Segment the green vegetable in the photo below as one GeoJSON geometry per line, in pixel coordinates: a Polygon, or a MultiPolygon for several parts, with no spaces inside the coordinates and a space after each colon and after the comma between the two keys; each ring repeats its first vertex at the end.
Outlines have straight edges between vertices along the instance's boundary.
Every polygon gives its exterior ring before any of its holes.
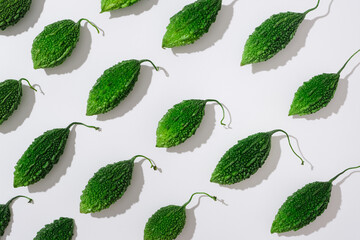
{"type": "Polygon", "coordinates": [[[306,185],[302,188],[298,190],[289,197],[287,199],[283,204],[276,215],[271,228],[271,233],[278,233],[287,232],[292,230],[296,231],[309,224],[325,211],[329,202],[332,188],[332,182],[338,177],[347,171],[351,169],[359,168],[360,166],[352,167],[345,170],[334,177],[327,182],[316,182],[310,183],[306,185]]]}
{"type": "Polygon", "coordinates": [[[0,204],[0,236],[3,236],[6,228],[8,225],[10,221],[11,217],[10,204],[16,199],[20,197],[27,198],[29,201],[30,204],[33,200],[32,199],[25,196],[20,195],[11,199],[5,204],[0,204]]]}
{"type": "Polygon", "coordinates": [[[14,178],[14,187],[28,186],[37,182],[46,176],[57,162],[64,151],[65,146],[69,135],[71,126],[77,124],[98,130],[100,129],[98,127],[90,126],[77,122],[73,122],[66,128],[60,128],[54,129],[47,131],[40,136],[36,138],[33,142],[24,153],[17,163],[15,167],[14,178]]]}
{"type": "Polygon", "coordinates": [[[34,88],[33,88],[28,80],[24,78],[19,79],[21,80],[11,80],[13,79],[6,80],[0,83],[0,125],[11,116],[16,109],[17,109],[21,101],[22,93],[22,86],[21,82],[23,81],[27,81],[30,87],[31,88],[35,91],[38,91],[34,88]]]}
{"type": "Polygon", "coordinates": [[[302,161],[302,166],[304,162],[298,154],[296,154],[291,145],[289,137],[287,133],[284,130],[278,129],[272,131],[266,132],[262,132],[254,134],[246,138],[241,140],[235,145],[226,152],[221,159],[212,174],[210,181],[215,183],[224,184],[233,184],[239,182],[248,178],[256,172],[264,163],[268,156],[271,149],[271,137],[274,133],[279,132],[283,132],[286,136],[291,149],[298,158],[302,161]]]}
{"type": "Polygon", "coordinates": [[[170,109],[166,113],[159,122],[158,127],[156,133],[157,138],[156,143],[156,147],[163,147],[167,148],[172,147],[178,145],[182,143],[194,134],[196,130],[199,126],[202,120],[205,113],[205,106],[207,102],[214,102],[218,103],[221,107],[223,111],[223,117],[220,124],[225,125],[223,122],[225,116],[225,112],[223,107],[221,103],[216,100],[210,99],[204,100],[192,99],[190,100],[185,100],[180,103],[175,105],[170,109]]]}
{"type": "Polygon", "coordinates": [[[318,0],[317,4],[315,7],[308,10],[303,13],[288,12],[276,14],[272,16],[255,29],[255,31],[249,37],[245,45],[241,63],[243,65],[265,61],[271,58],[275,55],[281,50],[284,49],[294,36],[299,26],[302,22],[307,14],[317,8],[319,4],[320,0],[318,0]]]}
{"type": "Polygon", "coordinates": [[[174,205],[170,205],[161,208],[157,211],[149,218],[144,230],[144,240],[171,240],[176,238],[180,234],[184,227],[186,220],[186,213],[185,209],[192,199],[194,195],[199,194],[204,194],[216,201],[218,199],[214,196],[211,196],[204,192],[197,192],[192,194],[189,200],[185,204],[181,206],[174,205]]]}
{"type": "Polygon", "coordinates": [[[340,76],[340,74],[347,64],[360,50],[358,50],[349,58],[340,70],[336,73],[326,73],[318,75],[306,82],[299,88],[295,94],[293,101],[290,108],[289,115],[305,115],[314,113],[327,106],[333,97],[335,93],[338,83],[340,76]]]}
{"type": "Polygon", "coordinates": [[[158,170],[157,169],[156,165],[148,158],[142,155],[137,155],[129,160],[124,161],[120,161],[113,164],[110,164],[98,170],[91,179],[90,179],[81,196],[80,209],[80,213],[91,213],[98,212],[104,209],[108,208],[114,203],[122,197],[128,187],[131,183],[132,176],[134,164],[134,162],[137,157],[141,157],[145,158],[150,161],[151,166],[154,170],[158,170]]]}
{"type": "Polygon", "coordinates": [[[108,11],[110,11],[127,7],[132,5],[139,1],[140,0],[101,0],[101,13],[108,11]]]}
{"type": "Polygon", "coordinates": [[[197,0],[197,1],[184,7],[182,10],[170,18],[170,22],[168,26],[167,25],[167,30],[163,38],[162,43],[162,48],[170,48],[192,44],[208,31],[212,23],[215,22],[217,14],[221,8],[222,0],[197,0]]]}
{"type": "Polygon", "coordinates": [[[54,221],[53,223],[45,225],[37,234],[34,240],[71,240],[73,236],[74,232],[74,226],[75,224],[74,219],[65,217],[60,217],[60,218],[54,221]]]}
{"type": "Polygon", "coordinates": [[[33,42],[31,52],[34,68],[34,69],[45,68],[50,68],[55,67],[63,63],[71,54],[76,45],[79,40],[80,34],[80,23],[84,20],[94,26],[99,34],[99,30],[93,23],[86,19],[82,18],[76,23],[69,19],[58,21],[46,26],[42,32],[37,36],[33,42]]]}
{"type": "Polygon", "coordinates": [[[89,95],[87,107],[87,111],[86,116],[94,115],[98,114],[105,113],[113,109],[124,99],[125,99],[132,90],[138,78],[140,71],[140,64],[144,62],[150,62],[158,72],[158,68],[149,60],[145,59],[140,61],[132,59],[133,60],[129,60],[123,61],[106,70],[93,87],[90,92],[89,95]]]}
{"type": "Polygon", "coordinates": [[[8,27],[14,25],[22,18],[23,18],[30,8],[32,0],[0,0],[0,30],[4,30],[8,27]]]}

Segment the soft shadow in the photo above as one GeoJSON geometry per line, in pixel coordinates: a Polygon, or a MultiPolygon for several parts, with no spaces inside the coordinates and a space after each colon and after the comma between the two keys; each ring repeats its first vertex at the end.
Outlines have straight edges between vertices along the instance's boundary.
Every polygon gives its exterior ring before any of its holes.
{"type": "Polygon", "coordinates": [[[234,5],[237,0],[235,0],[229,5],[223,5],[217,16],[216,20],[210,27],[208,32],[206,33],[199,39],[194,43],[189,45],[172,48],[173,55],[185,53],[190,53],[203,51],[213,46],[217,42],[222,39],[229,26],[233,16],[234,10],[234,5]]]}
{"type": "MultiPolygon", "coordinates": [[[[228,129],[232,129],[231,127],[232,121],[232,117],[231,113],[226,105],[222,103],[223,106],[227,113],[228,113],[229,121],[226,122],[228,122],[225,127],[228,129]]],[[[225,119],[226,121],[226,118],[225,119]]]]}
{"type": "Polygon", "coordinates": [[[141,72],[137,81],[133,89],[126,98],[122,101],[120,103],[116,108],[104,114],[101,114],[97,116],[97,120],[102,121],[110,120],[113,119],[124,116],[127,112],[129,112],[136,106],[137,106],[147,93],[149,87],[151,82],[153,72],[153,68],[148,66],[142,66],[141,68],[141,72]]]}
{"type": "Polygon", "coordinates": [[[286,47],[287,48],[283,49],[272,58],[264,62],[252,64],[252,72],[255,73],[266,71],[274,70],[282,66],[285,66],[292,58],[297,56],[298,52],[303,48],[304,48],[306,44],[306,40],[311,29],[316,21],[323,18],[327,17],[330,13],[331,6],[334,0],[332,0],[329,5],[327,13],[312,20],[304,20],[300,25],[294,37],[286,47]]]}
{"type": "Polygon", "coordinates": [[[53,68],[48,68],[44,69],[47,75],[57,75],[70,73],[79,68],[84,64],[87,59],[91,49],[91,45],[92,39],[91,35],[90,30],[95,30],[96,34],[96,30],[87,22],[86,22],[83,27],[80,28],[80,35],[79,42],[77,43],[75,48],[70,56],[60,65],[53,68]]]}
{"type": "Polygon", "coordinates": [[[197,204],[193,207],[189,209],[186,209],[186,222],[184,227],[177,239],[182,240],[192,240],[195,232],[196,226],[195,210],[200,204],[200,199],[206,196],[202,196],[198,198],[197,204]]]}
{"type": "Polygon", "coordinates": [[[123,196],[117,201],[108,208],[96,213],[91,213],[92,218],[93,217],[100,218],[105,218],[116,217],[116,216],[124,213],[132,207],[135,203],[139,202],[139,198],[143,188],[144,184],[144,177],[143,170],[142,166],[139,166],[146,160],[144,159],[135,164],[136,168],[135,166],[133,173],[132,179],[131,180],[131,184],[127,189],[123,196]]]}
{"type": "MultiPolygon", "coordinates": [[[[174,152],[179,153],[191,151],[192,152],[197,148],[198,148],[203,144],[205,144],[210,137],[214,129],[216,124],[215,115],[215,111],[214,106],[218,105],[215,103],[213,104],[206,105],[205,110],[205,114],[203,119],[199,127],[196,131],[195,134],[188,139],[184,142],[177,146],[166,149],[167,152],[174,152]]],[[[219,127],[222,126],[218,122],[219,127]]]]}
{"type": "Polygon", "coordinates": [[[78,234],[77,227],[75,219],[74,221],[73,236],[71,239],[75,240],[77,237],[78,234]]]}
{"type": "Polygon", "coordinates": [[[297,138],[293,136],[291,136],[296,142],[297,149],[299,153],[299,154],[304,161],[305,162],[309,164],[310,166],[311,172],[314,168],[313,164],[308,160],[308,159],[304,157],[304,154],[303,154],[299,144],[299,142],[297,138]]]}
{"type": "Polygon", "coordinates": [[[249,178],[239,183],[234,184],[230,185],[219,185],[222,187],[233,189],[245,190],[249,188],[252,188],[260,184],[265,180],[268,179],[271,174],[276,168],[279,162],[280,157],[281,155],[280,140],[286,138],[285,136],[273,136],[271,140],[271,149],[269,155],[265,161],[264,165],[253,175],[249,178]]]}
{"type": "Polygon", "coordinates": [[[13,26],[8,27],[8,28],[3,31],[0,30],[0,35],[9,36],[14,36],[22,33],[28,30],[33,27],[37,22],[43,10],[45,0],[36,0],[32,2],[29,10],[26,14],[18,23],[13,26]]]}
{"type": "MultiPolygon", "coordinates": [[[[159,0],[143,0],[128,7],[116,10],[110,11],[110,19],[115,18],[119,18],[124,16],[135,15],[139,15],[149,10],[154,6],[157,5],[159,0]]],[[[101,14],[105,14],[108,12],[105,12],[101,14]]]]}
{"type": "Polygon", "coordinates": [[[75,128],[72,128],[68,139],[65,148],[64,153],[61,155],[58,163],[54,165],[53,169],[48,173],[44,179],[42,179],[38,182],[32,185],[28,186],[28,189],[30,193],[41,192],[45,192],[59,182],[61,177],[65,175],[67,170],[71,165],[73,158],[75,154],[75,141],[76,135],[75,128]]]}
{"type": "Polygon", "coordinates": [[[28,86],[27,86],[23,84],[22,89],[23,95],[20,103],[17,110],[15,110],[13,114],[5,121],[0,125],[0,132],[4,134],[14,131],[20,126],[22,125],[27,118],[29,118],[35,103],[35,91],[28,86]]]}
{"type": "Polygon", "coordinates": [[[339,81],[334,97],[329,103],[327,106],[321,109],[317,112],[309,115],[299,116],[293,116],[294,119],[303,118],[310,120],[326,119],[332,115],[338,113],[342,105],[343,106],[344,105],[347,95],[349,83],[348,79],[354,72],[359,65],[360,67],[360,63],[359,62],[345,78],[339,80],[339,81]]]}

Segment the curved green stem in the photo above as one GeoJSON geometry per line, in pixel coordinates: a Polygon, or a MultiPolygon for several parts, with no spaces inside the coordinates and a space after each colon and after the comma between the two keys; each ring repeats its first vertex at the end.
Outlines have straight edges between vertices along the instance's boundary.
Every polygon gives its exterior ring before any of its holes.
{"type": "Polygon", "coordinates": [[[152,65],[156,71],[159,71],[159,67],[156,66],[151,60],[147,59],[144,59],[139,61],[140,64],[144,62],[148,62],[152,64],[152,65]]]}
{"type": "Polygon", "coordinates": [[[74,125],[81,125],[85,126],[89,128],[94,128],[96,130],[100,131],[101,129],[101,128],[94,126],[90,126],[80,122],[74,122],[70,124],[69,124],[67,128],[68,129],[72,127],[74,125]]]}
{"type": "Polygon", "coordinates": [[[308,10],[304,12],[304,16],[305,15],[310,12],[316,9],[317,9],[318,5],[319,7],[320,0],[318,0],[317,5],[315,7],[308,10]]]}
{"type": "Polygon", "coordinates": [[[26,81],[28,83],[29,87],[35,91],[37,91],[30,83],[27,79],[23,78],[22,77],[19,81],[21,84],[21,81],[26,81]]]}
{"type": "Polygon", "coordinates": [[[201,194],[206,195],[211,198],[215,201],[217,200],[217,197],[216,196],[212,196],[207,193],[203,192],[196,192],[192,194],[190,198],[183,206],[184,207],[186,207],[191,201],[194,195],[201,194]]]}
{"type": "Polygon", "coordinates": [[[19,196],[14,197],[7,202],[6,205],[7,206],[8,206],[12,203],[11,202],[20,197],[21,197],[25,198],[29,200],[28,203],[34,202],[32,201],[34,200],[26,196],[21,195],[17,195],[19,196]]]}
{"type": "Polygon", "coordinates": [[[81,18],[78,22],[78,24],[82,23],[80,22],[84,20],[86,21],[96,29],[99,34],[100,32],[97,26],[92,22],[85,18],[81,18]]]}
{"type": "Polygon", "coordinates": [[[204,101],[208,102],[212,102],[211,101],[218,103],[216,104],[219,104],[222,109],[223,113],[223,117],[220,122],[221,124],[221,125],[225,126],[226,124],[223,123],[223,121],[225,118],[225,111],[223,105],[218,101],[214,99],[208,99],[204,101]]]}
{"type": "Polygon", "coordinates": [[[146,159],[150,162],[151,166],[151,168],[154,168],[152,169],[157,170],[158,169],[154,161],[147,157],[143,155],[137,155],[132,158],[133,159],[135,160],[137,157],[141,157],[146,159]]]}
{"type": "Polygon", "coordinates": [[[285,134],[287,138],[289,145],[294,154],[301,160],[301,165],[304,165],[304,161],[294,150],[291,144],[290,139],[290,138],[287,132],[281,129],[278,129],[274,130],[270,132],[271,134],[271,135],[275,133],[280,131],[281,132],[285,134]]]}
{"type": "Polygon", "coordinates": [[[347,60],[343,66],[338,72],[337,74],[340,74],[342,71],[346,66],[351,59],[359,52],[360,52],[360,49],[358,50],[347,60]]]}
{"type": "Polygon", "coordinates": [[[360,168],[360,166],[355,166],[357,167],[351,167],[346,169],[340,173],[336,175],[336,176],[329,180],[330,184],[331,183],[338,177],[347,171],[353,169],[360,168]]]}

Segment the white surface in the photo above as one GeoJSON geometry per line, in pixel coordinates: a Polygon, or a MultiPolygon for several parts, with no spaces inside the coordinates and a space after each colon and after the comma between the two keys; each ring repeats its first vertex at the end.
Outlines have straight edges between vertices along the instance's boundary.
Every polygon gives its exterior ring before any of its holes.
{"type": "MultiPolygon", "coordinates": [[[[269,61],[251,66],[239,67],[245,40],[260,23],[275,13],[286,11],[302,12],[316,5],[315,0],[292,1],[278,0],[236,1],[224,0],[222,9],[209,32],[193,45],[172,50],[161,49],[161,41],[170,17],[193,0],[170,1],[143,0],[131,7],[111,13],[99,14],[100,1],[70,0],[55,1],[35,0],[27,16],[19,24],[0,34],[0,80],[28,78],[31,83],[40,85],[45,95],[25,87],[21,106],[0,128],[0,167],[1,203],[5,202],[15,195],[24,194],[33,198],[36,204],[28,205],[24,199],[18,199],[13,205],[13,219],[4,239],[32,239],[40,228],[61,216],[74,217],[77,227],[76,240],[103,239],[142,239],[145,222],[160,207],[171,204],[182,205],[195,191],[206,191],[223,199],[226,205],[207,198],[195,199],[189,206],[187,223],[178,240],[205,239],[209,240],[262,239],[359,239],[360,194],[358,190],[360,174],[348,172],[336,181],[328,209],[315,222],[299,231],[279,235],[270,233],[271,224],[278,209],[288,196],[308,182],[329,179],[347,167],[359,165],[360,97],[360,55],[355,57],[343,71],[335,97],[326,108],[309,117],[295,118],[286,116],[294,95],[298,87],[313,76],[325,72],[337,72],[349,56],[360,47],[359,14],[360,2],[355,0],[343,1],[322,0],[318,9],[308,14],[293,40],[286,49],[269,61]],[[295,150],[301,153],[308,161],[303,167],[292,153],[285,138],[279,132],[273,139],[271,153],[263,167],[249,179],[229,187],[223,187],[209,182],[210,175],[223,154],[240,139],[257,132],[271,130],[281,127],[291,135],[295,150]],[[79,126],[72,130],[65,152],[59,162],[45,179],[30,187],[14,189],[12,185],[14,166],[33,139],[49,129],[67,126],[73,120],[100,126],[104,131],[99,132],[79,126]],[[79,214],[80,195],[89,178],[101,167],[116,161],[128,159],[137,154],[143,154],[152,158],[162,170],[162,174],[151,170],[147,162],[136,163],[132,183],[123,198],[109,209],[94,215],[79,214]],[[123,60],[149,58],[167,71],[156,72],[147,64],[143,64],[138,82],[128,98],[110,113],[98,118],[85,116],[86,104],[89,91],[104,70],[123,60]],[[158,122],[168,109],[181,100],[214,98],[224,103],[231,113],[232,121],[229,130],[220,125],[221,109],[214,104],[208,104],[203,122],[196,134],[185,143],[170,150],[155,148],[155,133],[158,122]],[[30,52],[32,41],[45,25],[66,18],[77,20],[83,17],[90,19],[105,31],[105,35],[99,34],[87,23],[81,30],[81,39],[72,55],[62,66],[46,71],[33,69],[30,52]]],[[[228,114],[224,122],[231,121],[228,114]]]]}

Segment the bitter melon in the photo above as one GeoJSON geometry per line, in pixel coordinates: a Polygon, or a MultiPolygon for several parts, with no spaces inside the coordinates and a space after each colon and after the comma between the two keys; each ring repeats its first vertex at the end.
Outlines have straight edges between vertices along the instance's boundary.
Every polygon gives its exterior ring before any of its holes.
{"type": "Polygon", "coordinates": [[[30,204],[33,200],[31,198],[24,196],[20,195],[11,199],[5,204],[0,204],[0,236],[3,236],[6,228],[10,222],[11,216],[10,204],[16,199],[20,197],[27,198],[29,201],[30,204]]]}
{"type": "Polygon", "coordinates": [[[71,54],[76,45],[79,40],[80,34],[80,23],[84,20],[94,26],[99,34],[99,29],[91,22],[85,18],[81,18],[76,24],[73,20],[68,19],[59,21],[46,26],[42,32],[34,39],[32,46],[31,52],[33,63],[34,69],[45,68],[50,68],[55,67],[63,63],[71,54]]]}
{"type": "Polygon", "coordinates": [[[98,127],[90,126],[77,122],[72,122],[68,127],[64,128],[60,128],[54,129],[47,131],[40,136],[36,138],[33,142],[27,149],[17,163],[15,167],[14,176],[14,182],[13,184],[16,189],[16,187],[27,186],[33,184],[44,178],[50,172],[54,165],[58,162],[61,155],[63,154],[65,147],[70,131],[71,126],[77,124],[98,130],[100,129],[98,127]]]}
{"type": "Polygon", "coordinates": [[[306,185],[302,188],[298,190],[290,196],[287,199],[280,208],[277,213],[271,227],[271,233],[279,233],[291,231],[291,230],[296,231],[309,224],[313,221],[320,215],[324,212],[327,207],[330,200],[331,193],[332,187],[332,182],[338,177],[347,171],[351,169],[359,168],[360,166],[349,168],[343,171],[328,181],[326,182],[316,182],[310,183],[306,185]]]}
{"type": "Polygon", "coordinates": [[[75,224],[74,219],[65,217],[60,217],[60,218],[54,221],[53,223],[45,225],[37,234],[34,240],[71,240],[74,234],[74,228],[75,224]]]}
{"type": "Polygon", "coordinates": [[[295,95],[289,111],[289,115],[306,115],[314,113],[327,106],[328,104],[334,96],[340,78],[340,74],[347,64],[360,50],[358,50],[349,58],[340,70],[336,73],[326,73],[318,75],[314,77],[308,81],[303,83],[303,85],[299,87],[295,95]]]}
{"type": "Polygon", "coordinates": [[[38,91],[34,88],[33,88],[28,80],[24,78],[19,79],[21,80],[11,80],[13,79],[6,80],[0,83],[0,125],[12,115],[13,113],[18,107],[21,101],[22,93],[22,86],[21,82],[23,81],[27,81],[31,89],[35,91],[38,91]]]}
{"type": "Polygon", "coordinates": [[[101,0],[101,13],[108,11],[110,11],[127,7],[132,5],[139,1],[140,0],[101,0]]]}
{"type": "Polygon", "coordinates": [[[207,33],[212,23],[215,22],[217,15],[221,8],[222,0],[197,0],[197,1],[184,7],[182,10],[170,18],[170,22],[168,26],[167,25],[167,30],[163,38],[162,43],[162,48],[170,48],[187,45],[193,43],[206,33],[207,33]]]}
{"type": "Polygon", "coordinates": [[[150,62],[158,72],[158,68],[149,60],[133,60],[129,60],[123,61],[104,71],[103,75],[98,79],[96,83],[90,91],[87,106],[87,111],[86,115],[90,116],[98,114],[105,113],[115,108],[123,99],[127,97],[132,90],[138,78],[140,71],[140,64],[144,62],[150,62]]]}
{"type": "Polygon", "coordinates": [[[175,239],[180,234],[184,227],[186,222],[186,207],[192,199],[194,195],[199,194],[204,194],[216,201],[218,199],[214,196],[210,196],[209,194],[202,192],[198,192],[193,194],[192,194],[188,202],[181,206],[174,205],[170,205],[163,207],[158,210],[149,218],[144,230],[144,240],[171,240],[175,239]]]}
{"type": "Polygon", "coordinates": [[[246,138],[241,140],[235,145],[226,152],[220,160],[212,174],[210,181],[216,183],[224,185],[229,184],[233,184],[244,180],[248,178],[252,175],[256,173],[259,168],[263,165],[268,156],[271,149],[271,136],[275,133],[280,131],[286,134],[289,144],[291,149],[297,157],[299,157],[303,164],[304,163],[300,156],[296,154],[291,145],[289,137],[287,133],[280,129],[267,132],[262,132],[254,134],[246,138]]]}
{"type": "Polygon", "coordinates": [[[210,99],[204,100],[192,99],[190,100],[185,100],[180,103],[175,105],[170,109],[167,112],[158,123],[158,127],[156,133],[157,138],[156,141],[156,147],[163,147],[167,148],[172,147],[178,145],[182,143],[194,134],[198,127],[199,127],[205,113],[205,106],[207,102],[213,101],[219,104],[223,111],[223,117],[220,124],[225,125],[223,122],[225,116],[225,112],[223,107],[221,103],[216,100],[210,99]]]}
{"type": "Polygon", "coordinates": [[[134,161],[137,157],[141,157],[145,158],[149,160],[151,164],[151,168],[157,170],[156,165],[148,158],[142,155],[137,155],[130,159],[131,160],[122,161],[112,164],[110,164],[98,170],[91,179],[90,179],[81,196],[80,209],[80,213],[91,213],[98,212],[104,209],[108,208],[114,203],[121,198],[131,183],[132,175],[133,173],[134,161]]]}
{"type": "Polygon", "coordinates": [[[255,30],[249,37],[245,45],[241,63],[243,65],[266,61],[276,55],[280,50],[284,49],[294,36],[299,26],[302,22],[307,14],[317,8],[319,4],[320,0],[318,0],[317,4],[315,7],[308,10],[303,13],[288,12],[276,14],[272,16],[255,29],[255,30]]]}
{"type": "Polygon", "coordinates": [[[0,0],[0,30],[4,30],[8,27],[16,24],[20,19],[24,17],[27,12],[29,11],[32,1],[30,0],[0,0]]]}

